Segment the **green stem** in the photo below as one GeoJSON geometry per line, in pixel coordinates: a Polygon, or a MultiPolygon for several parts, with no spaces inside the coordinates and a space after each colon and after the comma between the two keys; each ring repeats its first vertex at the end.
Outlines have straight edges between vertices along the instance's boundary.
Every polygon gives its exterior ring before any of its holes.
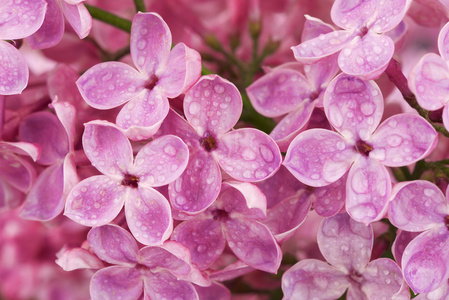
{"type": "Polygon", "coordinates": [[[92,17],[92,18],[96,19],[120,29],[128,33],[130,33],[131,29],[131,21],[125,19],[104,10],[97,7],[86,4],[84,4],[87,9],[92,17]]]}
{"type": "Polygon", "coordinates": [[[146,8],[144,3],[143,0],[134,0],[135,7],[137,12],[146,12],[146,8]]]}

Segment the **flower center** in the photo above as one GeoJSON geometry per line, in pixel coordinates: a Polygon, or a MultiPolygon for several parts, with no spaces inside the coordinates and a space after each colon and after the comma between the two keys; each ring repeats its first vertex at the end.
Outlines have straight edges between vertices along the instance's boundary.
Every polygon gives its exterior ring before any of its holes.
{"type": "Polygon", "coordinates": [[[372,146],[360,140],[356,142],[355,149],[360,153],[365,156],[368,156],[371,151],[373,150],[372,146]]]}
{"type": "Polygon", "coordinates": [[[204,135],[204,137],[200,139],[200,143],[203,148],[208,152],[209,152],[216,149],[217,147],[217,143],[213,136],[209,133],[207,131],[204,135]]]}
{"type": "Polygon", "coordinates": [[[152,75],[152,76],[147,82],[144,87],[149,90],[152,90],[154,88],[158,81],[158,77],[154,75],[152,75]]]}
{"type": "Polygon", "coordinates": [[[349,274],[350,279],[357,283],[361,283],[363,280],[363,276],[362,278],[361,274],[356,271],[352,271],[350,275],[349,274]]]}
{"type": "Polygon", "coordinates": [[[365,26],[363,27],[359,30],[359,36],[363,38],[368,32],[369,31],[367,27],[365,26]]]}
{"type": "Polygon", "coordinates": [[[124,178],[121,183],[121,184],[125,186],[129,186],[133,188],[137,188],[138,186],[139,178],[133,175],[127,174],[124,177],[124,178]]]}
{"type": "Polygon", "coordinates": [[[229,214],[225,210],[219,209],[212,211],[214,221],[215,220],[224,221],[228,219],[229,218],[229,214]]]}
{"type": "Polygon", "coordinates": [[[311,93],[309,97],[310,100],[312,101],[317,99],[320,94],[320,93],[319,91],[315,91],[311,93]]]}
{"type": "Polygon", "coordinates": [[[448,230],[449,230],[449,215],[448,215],[444,218],[444,222],[448,230]]]}

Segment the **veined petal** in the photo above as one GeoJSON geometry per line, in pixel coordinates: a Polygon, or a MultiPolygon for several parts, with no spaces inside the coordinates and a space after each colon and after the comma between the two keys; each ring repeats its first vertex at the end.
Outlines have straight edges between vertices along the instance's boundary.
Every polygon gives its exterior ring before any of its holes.
{"type": "Polygon", "coordinates": [[[306,14],[304,16],[306,20],[304,24],[304,28],[302,32],[301,41],[305,41],[318,37],[322,34],[326,34],[335,30],[332,26],[326,23],[319,19],[310,16],[306,14]]]}
{"type": "Polygon", "coordinates": [[[422,180],[415,180],[415,181],[400,183],[395,186],[392,195],[388,211],[389,219],[394,226],[403,230],[414,232],[418,232],[431,229],[440,223],[444,222],[444,218],[449,214],[449,204],[445,196],[437,186],[430,182],[422,180]]]}
{"type": "Polygon", "coordinates": [[[443,110],[442,117],[444,126],[448,131],[449,129],[449,105],[446,105],[443,110]]]}
{"type": "Polygon", "coordinates": [[[342,28],[349,29],[354,29],[362,26],[368,23],[373,17],[377,15],[377,10],[379,5],[378,0],[372,1],[352,1],[336,0],[333,5],[331,11],[331,17],[333,22],[338,26],[342,28]]]}
{"type": "Polygon", "coordinates": [[[369,139],[371,135],[377,127],[382,117],[384,109],[384,104],[382,94],[377,84],[373,81],[364,81],[355,77],[342,73],[333,79],[327,88],[324,97],[324,106],[326,115],[331,125],[347,139],[352,141],[369,139]]]}
{"type": "Polygon", "coordinates": [[[277,68],[257,80],[246,89],[251,102],[256,111],[265,116],[270,117],[275,117],[283,115],[295,109],[300,107],[303,102],[307,100],[312,92],[310,85],[306,77],[296,70],[281,68],[277,68]]]}
{"type": "Polygon", "coordinates": [[[293,140],[288,149],[283,163],[292,174],[300,181],[305,184],[316,187],[325,186],[337,180],[343,176],[356,158],[357,154],[352,145],[348,144],[339,134],[328,130],[320,129],[310,129],[300,134],[293,140]]]}
{"type": "Polygon", "coordinates": [[[139,187],[137,189],[131,188],[129,190],[129,195],[125,201],[125,212],[127,223],[133,236],[141,243],[145,245],[159,245],[169,238],[173,229],[173,222],[171,214],[170,206],[167,199],[161,194],[153,188],[139,187]]]}
{"type": "Polygon", "coordinates": [[[15,188],[25,193],[28,192],[32,185],[36,175],[36,172],[34,168],[30,163],[16,155],[12,153],[2,152],[0,156],[0,177],[15,188]]]}
{"type": "Polygon", "coordinates": [[[135,16],[132,23],[131,33],[130,50],[133,61],[139,71],[150,77],[156,74],[156,72],[161,66],[165,66],[166,61],[169,55],[172,42],[172,37],[168,26],[158,13],[144,13],[138,12],[135,16]]]}
{"type": "Polygon", "coordinates": [[[194,286],[199,296],[199,299],[209,300],[227,300],[231,299],[231,293],[229,289],[225,286],[222,284],[218,282],[212,282],[212,283],[209,287],[194,286]]]}
{"type": "Polygon", "coordinates": [[[90,14],[82,2],[75,5],[67,3],[66,1],[61,1],[62,10],[66,19],[72,27],[80,39],[83,39],[89,35],[92,25],[92,18],[90,14]]]}
{"type": "Polygon", "coordinates": [[[380,1],[380,3],[375,5],[376,13],[376,17],[372,24],[370,29],[378,33],[382,33],[393,29],[403,20],[406,13],[409,7],[413,0],[391,0],[389,1],[380,1]]]}
{"type": "Polygon", "coordinates": [[[341,178],[327,186],[314,188],[311,198],[313,202],[313,206],[318,215],[325,217],[329,217],[334,215],[338,213],[343,207],[345,203],[346,197],[346,191],[347,173],[341,177],[341,178]]]}
{"type": "Polygon", "coordinates": [[[39,158],[41,154],[41,150],[39,146],[30,143],[24,142],[6,142],[0,141],[0,150],[2,150],[2,152],[11,152],[16,154],[29,156],[33,161],[35,161],[39,158]]]}
{"type": "Polygon", "coordinates": [[[82,181],[75,186],[69,194],[66,202],[64,215],[78,223],[87,226],[101,226],[106,224],[113,220],[118,214],[122,208],[125,200],[128,196],[128,190],[131,189],[121,185],[120,181],[116,181],[104,175],[90,177],[82,181]]]}
{"type": "Polygon", "coordinates": [[[407,113],[403,113],[392,116],[383,122],[372,136],[371,141],[373,149],[369,154],[369,156],[379,161],[386,166],[395,167],[408,165],[424,158],[434,150],[438,141],[438,136],[436,130],[423,118],[415,114],[407,113]]]}
{"type": "Polygon", "coordinates": [[[87,250],[83,248],[72,248],[65,251],[61,253],[62,249],[56,254],[58,258],[54,261],[65,271],[70,271],[80,269],[100,269],[105,267],[103,262],[94,254],[87,250]]]}
{"type": "Polygon", "coordinates": [[[341,271],[323,261],[312,259],[306,259],[297,263],[285,272],[282,278],[282,288],[286,300],[301,299],[336,299],[340,297],[351,284],[345,274],[341,271]]]}
{"type": "Polygon", "coordinates": [[[449,23],[447,23],[441,30],[438,37],[438,49],[441,56],[446,62],[449,62],[449,23]]]}
{"type": "Polygon", "coordinates": [[[79,90],[85,101],[91,106],[98,109],[110,109],[121,105],[140,94],[144,88],[146,77],[130,66],[121,62],[106,62],[95,65],[88,70],[76,81],[79,90]]]}
{"type": "Polygon", "coordinates": [[[354,163],[349,172],[346,187],[346,209],[348,213],[354,220],[367,224],[381,219],[387,210],[392,187],[390,176],[386,168],[381,164],[375,160],[368,157],[360,156],[354,163]]]}
{"type": "Polygon", "coordinates": [[[115,299],[137,300],[143,292],[143,283],[138,269],[119,266],[111,266],[97,271],[92,277],[90,285],[90,295],[92,300],[115,299]]]}
{"type": "Polygon", "coordinates": [[[216,203],[229,213],[238,214],[243,217],[250,218],[258,220],[266,218],[266,209],[267,207],[266,198],[263,192],[254,184],[231,180],[223,181],[221,192],[219,198],[216,203]]]}
{"type": "Polygon", "coordinates": [[[421,233],[419,232],[412,232],[404,231],[400,229],[398,229],[395,241],[393,243],[391,250],[393,255],[396,262],[401,263],[403,254],[406,247],[410,242],[412,240],[421,233]]]}
{"type": "Polygon", "coordinates": [[[370,31],[362,38],[357,37],[349,44],[343,48],[338,57],[338,64],[343,72],[349,75],[356,76],[364,80],[377,79],[385,70],[394,53],[394,43],[391,38],[385,35],[379,35],[370,31]]]}
{"type": "Polygon", "coordinates": [[[449,297],[449,283],[448,281],[444,281],[444,283],[438,288],[428,293],[421,293],[416,297],[416,300],[430,300],[441,299],[445,299],[449,297]]]}
{"type": "Polygon", "coordinates": [[[144,285],[144,289],[145,295],[144,299],[175,299],[181,295],[185,299],[189,299],[195,300],[199,299],[197,294],[192,284],[189,282],[183,280],[179,280],[174,276],[166,271],[155,273],[149,273],[147,276],[143,277],[144,285]]]}
{"type": "Polygon", "coordinates": [[[26,86],[28,82],[29,73],[27,65],[24,59],[19,51],[15,47],[8,43],[0,40],[0,57],[2,57],[0,61],[0,95],[9,95],[20,94],[26,86]]]}
{"type": "Polygon", "coordinates": [[[436,110],[442,107],[448,102],[447,95],[449,91],[449,68],[445,61],[439,56],[433,53],[426,53],[419,61],[412,70],[409,77],[409,86],[415,95],[418,102],[421,107],[428,110],[436,110]]]}
{"type": "Polygon", "coordinates": [[[138,246],[131,234],[120,226],[112,224],[108,224],[106,225],[92,228],[87,235],[87,240],[92,251],[102,260],[111,264],[118,264],[126,266],[133,267],[137,262],[138,246]]]}
{"type": "Polygon", "coordinates": [[[337,74],[340,70],[337,61],[338,55],[334,54],[327,57],[312,65],[304,66],[304,72],[310,83],[312,88],[317,92],[319,92],[326,88],[328,84],[337,74]]]}
{"type": "Polygon", "coordinates": [[[195,50],[188,47],[182,43],[178,43],[171,51],[168,57],[167,64],[157,83],[160,87],[163,94],[169,98],[174,98],[187,91],[201,76],[201,58],[199,53],[195,50]]]}
{"type": "Polygon", "coordinates": [[[362,282],[361,287],[368,299],[373,299],[377,298],[393,299],[393,295],[400,291],[401,287],[404,282],[401,269],[399,267],[394,261],[388,258],[380,258],[370,262],[367,266],[362,276],[364,280],[362,282]]]}
{"type": "Polygon", "coordinates": [[[187,120],[198,133],[201,137],[206,131],[217,135],[222,134],[230,130],[237,122],[242,111],[242,98],[237,88],[231,82],[216,75],[207,75],[200,78],[196,84],[186,93],[184,100],[184,112],[187,120]]]}
{"type": "Polygon", "coordinates": [[[248,182],[255,182],[263,180],[269,177],[280,167],[282,159],[279,148],[269,136],[260,130],[249,128],[244,128],[229,132],[222,136],[218,142],[218,149],[214,152],[220,165],[229,175],[238,180],[248,182]]]}
{"type": "Polygon", "coordinates": [[[126,174],[132,168],[133,156],[131,145],[129,141],[126,137],[114,124],[104,121],[92,121],[84,125],[86,126],[83,134],[82,141],[85,154],[91,162],[93,166],[97,168],[102,173],[121,180],[124,174],[126,174]]]}
{"type": "Polygon", "coordinates": [[[146,145],[136,154],[133,170],[133,174],[139,177],[139,186],[154,187],[165,185],[177,179],[185,170],[189,159],[189,150],[186,144],[178,137],[171,135],[167,135],[157,138],[146,145]]]}

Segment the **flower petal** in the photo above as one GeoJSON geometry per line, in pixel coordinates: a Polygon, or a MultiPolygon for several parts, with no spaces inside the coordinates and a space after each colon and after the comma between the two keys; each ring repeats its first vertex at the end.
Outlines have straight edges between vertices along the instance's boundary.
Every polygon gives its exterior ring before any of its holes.
{"type": "Polygon", "coordinates": [[[120,226],[112,224],[108,224],[106,225],[92,228],[87,235],[87,240],[92,251],[102,260],[111,264],[118,264],[126,266],[133,267],[137,262],[138,246],[131,234],[120,226]]]}
{"type": "Polygon", "coordinates": [[[254,184],[231,180],[227,180],[223,182],[220,195],[216,202],[216,204],[220,206],[229,213],[238,214],[243,217],[259,220],[266,218],[266,198],[262,191],[254,184]]]}
{"type": "Polygon", "coordinates": [[[143,284],[139,270],[132,268],[117,266],[111,266],[97,271],[92,277],[90,285],[90,295],[92,300],[113,299],[121,299],[134,300],[139,299],[143,289],[143,284]]]}
{"type": "Polygon", "coordinates": [[[62,250],[56,254],[58,258],[54,261],[65,271],[70,271],[80,269],[99,269],[104,268],[104,264],[96,255],[89,251],[83,248],[75,248],[69,249],[61,253],[62,250]]]}
{"type": "Polygon", "coordinates": [[[372,17],[377,15],[378,3],[380,1],[352,1],[336,0],[333,5],[331,11],[331,17],[333,22],[339,27],[351,30],[362,26],[370,21],[372,17]]]}
{"type": "Polygon", "coordinates": [[[194,286],[199,296],[199,299],[206,300],[230,300],[231,298],[231,293],[229,289],[225,286],[222,284],[218,282],[212,282],[212,283],[209,287],[194,286]]]}
{"type": "Polygon", "coordinates": [[[293,140],[288,149],[283,163],[292,174],[300,181],[305,184],[316,187],[325,186],[336,181],[344,175],[356,158],[357,154],[351,145],[347,144],[345,140],[338,134],[329,130],[319,129],[310,129],[300,134],[293,140]]]}
{"type": "Polygon", "coordinates": [[[386,2],[384,1],[380,1],[379,5],[375,4],[376,17],[370,28],[377,33],[387,32],[393,29],[403,20],[406,13],[412,1],[408,0],[391,0],[386,2]]]}
{"type": "Polygon", "coordinates": [[[106,62],[95,65],[88,70],[76,81],[79,90],[85,101],[91,106],[98,109],[110,109],[121,105],[140,94],[144,89],[145,82],[146,78],[132,67],[124,63],[118,62],[106,62]]]}
{"type": "Polygon", "coordinates": [[[161,272],[148,274],[147,276],[143,277],[144,285],[145,299],[175,299],[181,296],[185,299],[189,299],[195,300],[199,299],[197,294],[192,284],[189,282],[182,280],[177,280],[175,276],[165,271],[161,272]]]}
{"type": "Polygon", "coordinates": [[[362,275],[363,278],[362,289],[367,297],[367,299],[376,299],[374,298],[383,299],[393,299],[393,297],[401,288],[404,281],[401,270],[397,264],[392,260],[388,258],[380,258],[370,262],[362,275]]]}
{"type": "Polygon", "coordinates": [[[410,242],[412,240],[418,235],[421,233],[419,232],[412,232],[404,231],[398,228],[396,237],[391,249],[393,255],[396,262],[401,263],[403,254],[406,247],[410,242]]]}
{"type": "Polygon", "coordinates": [[[69,23],[76,33],[81,40],[88,36],[92,27],[92,18],[90,14],[82,2],[75,5],[70,4],[65,1],[61,1],[62,7],[64,14],[65,18],[69,23]]]}
{"type": "Polygon", "coordinates": [[[9,95],[20,94],[25,88],[28,82],[29,73],[27,65],[24,59],[19,51],[15,47],[8,43],[0,40],[0,67],[2,71],[0,75],[0,95],[9,95]]]}
{"type": "Polygon", "coordinates": [[[6,152],[1,152],[0,159],[0,178],[6,182],[22,192],[28,192],[32,185],[35,178],[36,174],[35,168],[27,161],[16,155],[12,153],[4,151],[6,152]]]}
{"type": "Polygon", "coordinates": [[[135,157],[135,163],[133,169],[133,174],[139,177],[139,186],[154,187],[165,185],[177,179],[185,170],[189,159],[189,151],[187,145],[178,137],[171,135],[165,135],[152,141],[143,147],[141,149],[135,157]]]}
{"type": "Polygon", "coordinates": [[[118,214],[122,208],[125,200],[128,196],[126,191],[130,190],[121,185],[120,181],[116,181],[104,175],[90,177],[80,182],[72,189],[67,198],[64,215],[78,223],[87,226],[102,226],[112,221],[118,214]]]}
{"type": "Polygon", "coordinates": [[[222,134],[230,130],[237,122],[242,111],[242,98],[237,88],[231,82],[216,75],[207,75],[200,78],[196,84],[186,93],[184,100],[184,112],[187,120],[198,133],[201,137],[206,132],[216,135],[222,134]]]}
{"type": "Polygon", "coordinates": [[[438,49],[441,56],[445,61],[449,61],[449,23],[447,23],[440,31],[438,38],[438,49]]]}
{"type": "Polygon", "coordinates": [[[346,191],[347,173],[341,177],[341,178],[327,186],[314,188],[311,198],[313,202],[313,206],[318,215],[325,217],[329,217],[334,215],[338,213],[343,207],[345,203],[346,197],[346,191]]]}
{"type": "Polygon", "coordinates": [[[125,201],[125,212],[127,223],[133,236],[141,243],[145,245],[159,245],[169,238],[172,232],[173,226],[173,222],[169,203],[165,197],[153,188],[138,187],[137,189],[130,188],[129,195],[125,201]]]}
{"type": "Polygon", "coordinates": [[[369,156],[376,159],[386,166],[395,167],[408,165],[424,158],[434,150],[438,141],[438,136],[436,130],[423,118],[415,114],[408,113],[403,113],[392,116],[383,122],[372,136],[371,139],[373,150],[369,154],[369,156]]]}
{"type": "Polygon", "coordinates": [[[226,133],[221,137],[218,143],[218,149],[214,152],[220,165],[229,175],[238,180],[253,182],[260,181],[269,177],[279,168],[282,160],[279,148],[270,136],[259,130],[250,128],[243,128],[226,133]]]}

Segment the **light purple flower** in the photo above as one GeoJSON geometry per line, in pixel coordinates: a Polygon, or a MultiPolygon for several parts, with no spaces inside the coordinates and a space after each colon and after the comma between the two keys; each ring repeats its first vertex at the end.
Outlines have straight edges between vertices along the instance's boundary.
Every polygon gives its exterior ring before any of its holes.
{"type": "Polygon", "coordinates": [[[374,79],[380,76],[386,68],[394,52],[394,41],[384,33],[395,28],[403,19],[412,0],[394,0],[386,1],[376,0],[370,1],[366,0],[358,1],[336,0],[332,6],[331,17],[334,23],[343,29],[320,35],[320,36],[302,43],[292,48],[296,59],[301,62],[309,64],[320,60],[332,54],[339,52],[338,63],[344,73],[366,79],[374,79]]]}
{"type": "Polygon", "coordinates": [[[312,129],[299,134],[292,142],[285,157],[284,164],[298,180],[308,185],[318,187],[325,186],[338,180],[349,170],[346,186],[346,210],[356,220],[366,224],[380,219],[386,211],[391,189],[391,179],[385,166],[395,167],[408,165],[425,157],[435,148],[438,138],[436,131],[428,122],[418,115],[404,113],[392,116],[379,125],[383,112],[383,99],[380,90],[373,81],[363,81],[345,74],[340,74],[329,85],[324,96],[324,106],[326,115],[337,132],[321,129],[312,129]]]}
{"type": "Polygon", "coordinates": [[[0,67],[1,71],[0,76],[0,95],[11,95],[21,93],[28,83],[28,78],[29,74],[27,65],[24,59],[18,50],[13,45],[3,40],[8,40],[21,39],[31,35],[41,27],[46,12],[47,4],[44,0],[30,0],[26,1],[8,1],[8,3],[2,2],[0,6],[0,14],[2,18],[0,32],[0,67]]]}
{"type": "Polygon", "coordinates": [[[133,18],[130,46],[131,56],[137,70],[126,64],[119,62],[107,62],[98,64],[88,70],[78,79],[77,84],[81,94],[88,104],[97,109],[110,109],[128,102],[122,109],[117,117],[116,122],[119,127],[125,130],[126,135],[131,139],[136,140],[145,139],[152,136],[158,129],[169,111],[169,103],[167,98],[174,98],[187,91],[199,78],[201,71],[201,59],[198,52],[181,43],[177,44],[170,52],[172,37],[167,25],[157,13],[139,13],[133,18]]]}
{"type": "Polygon", "coordinates": [[[169,204],[165,197],[153,188],[165,185],[179,177],[185,169],[188,159],[188,148],[179,137],[171,136],[164,136],[150,142],[141,148],[134,160],[130,142],[122,132],[113,124],[103,121],[93,121],[86,124],[83,139],[83,147],[87,157],[92,163],[103,175],[92,176],[82,181],[74,187],[68,196],[64,214],[76,222],[88,226],[100,226],[111,222],[125,205],[125,213],[128,226],[136,239],[143,244],[150,245],[159,245],[169,237],[172,231],[173,222],[169,204]]]}
{"type": "Polygon", "coordinates": [[[317,238],[320,250],[327,262],[314,259],[304,259],[285,272],[282,278],[282,289],[284,293],[284,299],[337,299],[347,290],[347,299],[394,299],[395,295],[403,291],[403,280],[400,268],[393,260],[386,258],[380,258],[369,262],[373,246],[373,230],[371,225],[366,226],[353,220],[346,214],[340,214],[326,219],[321,222],[317,238]]]}

